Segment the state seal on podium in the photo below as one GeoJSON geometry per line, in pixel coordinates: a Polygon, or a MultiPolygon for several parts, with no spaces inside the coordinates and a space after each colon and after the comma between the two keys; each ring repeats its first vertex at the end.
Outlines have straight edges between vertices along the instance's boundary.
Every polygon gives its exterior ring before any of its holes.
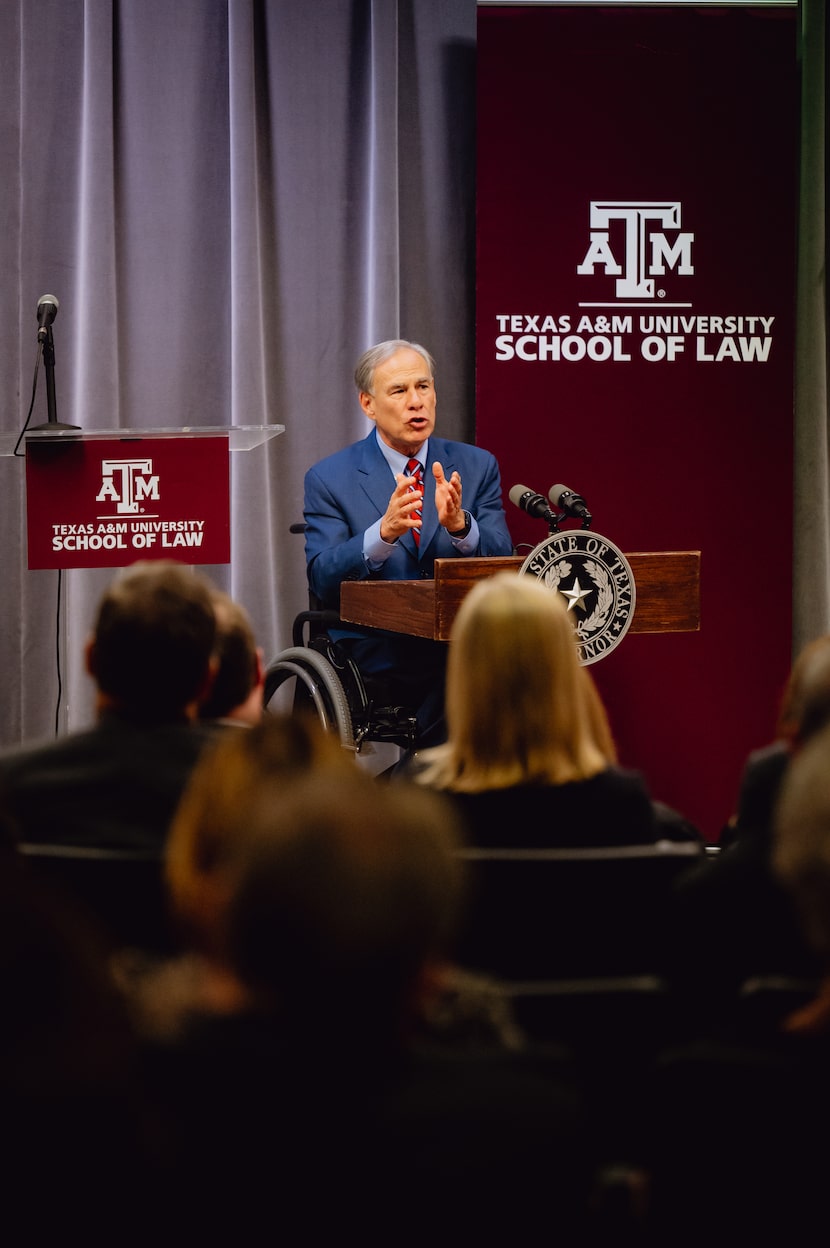
{"type": "Polygon", "coordinates": [[[581,666],[602,660],[617,647],[627,632],[633,618],[636,604],[636,588],[631,568],[624,554],[607,538],[592,530],[553,532],[548,539],[535,547],[526,558],[519,571],[536,577],[544,584],[562,595],[573,622],[581,666]]]}

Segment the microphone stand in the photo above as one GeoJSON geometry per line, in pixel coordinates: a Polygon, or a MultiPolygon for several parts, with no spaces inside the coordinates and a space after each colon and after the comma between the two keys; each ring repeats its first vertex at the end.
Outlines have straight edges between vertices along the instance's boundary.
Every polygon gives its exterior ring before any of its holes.
{"type": "Polygon", "coordinates": [[[45,328],[44,336],[42,340],[42,355],[46,379],[47,409],[47,422],[39,425],[30,427],[30,431],[41,430],[66,430],[77,429],[81,427],[57,421],[54,367],[55,358],[53,338],[51,324],[45,328]]]}
{"type": "Polygon", "coordinates": [[[593,518],[590,512],[585,508],[581,513],[575,513],[569,510],[563,510],[560,514],[547,517],[550,521],[551,525],[551,532],[559,532],[559,526],[562,521],[569,519],[581,519],[581,530],[589,530],[591,526],[593,518]]]}
{"type": "MultiPolygon", "coordinates": [[[[570,518],[577,519],[581,517],[570,517],[568,512],[563,512],[555,517],[555,522],[551,522],[551,533],[560,532],[559,525],[561,522],[570,518]]],[[[589,530],[593,519],[590,513],[586,513],[581,519],[581,530],[589,530]]]]}

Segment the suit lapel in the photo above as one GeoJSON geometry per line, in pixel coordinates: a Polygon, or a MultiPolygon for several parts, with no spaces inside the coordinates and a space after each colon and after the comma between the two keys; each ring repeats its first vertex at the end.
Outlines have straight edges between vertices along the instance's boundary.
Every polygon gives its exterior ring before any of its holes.
{"type": "Polygon", "coordinates": [[[385,513],[394,484],[394,480],[387,463],[378,447],[373,429],[360,446],[360,455],[358,463],[359,484],[381,517],[385,513]]]}

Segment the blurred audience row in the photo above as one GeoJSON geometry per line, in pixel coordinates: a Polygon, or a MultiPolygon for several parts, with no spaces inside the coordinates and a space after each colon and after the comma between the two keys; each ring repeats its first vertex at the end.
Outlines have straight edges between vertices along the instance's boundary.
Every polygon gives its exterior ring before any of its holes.
{"type": "Polygon", "coordinates": [[[716,855],[683,816],[653,799],[642,776],[619,767],[607,715],[588,671],[578,663],[569,617],[559,597],[532,578],[501,574],[476,584],[458,613],[447,669],[447,741],[373,777],[313,719],[263,712],[263,659],[244,609],[191,570],[165,562],[135,565],[116,579],[101,602],[86,661],[97,690],[97,722],[87,730],[0,756],[0,814],[4,835],[0,897],[6,1013],[0,1094],[10,1147],[9,1217],[25,1222],[27,1243],[76,1227],[92,1242],[180,1238],[247,1243],[270,1237],[311,1244],[348,1236],[369,1244],[549,1239],[564,1245],[730,1243],[767,1234],[798,1240],[819,1224],[828,1147],[820,1131],[828,1091],[830,1000],[830,637],[813,643],[793,666],[774,743],[748,759],[736,812],[716,855]],[[170,941],[120,940],[104,920],[37,869],[43,851],[94,858],[113,852],[154,866],[158,897],[139,896],[139,909],[162,903],[170,941]],[[505,944],[536,910],[534,959],[505,975],[501,961],[466,959],[471,916],[482,901],[483,861],[505,880],[518,861],[530,869],[487,920],[505,944]],[[590,942],[597,961],[587,974],[569,946],[590,942]],[[630,864],[672,863],[636,884],[630,864]],[[619,960],[637,927],[641,962],[619,960]]]}

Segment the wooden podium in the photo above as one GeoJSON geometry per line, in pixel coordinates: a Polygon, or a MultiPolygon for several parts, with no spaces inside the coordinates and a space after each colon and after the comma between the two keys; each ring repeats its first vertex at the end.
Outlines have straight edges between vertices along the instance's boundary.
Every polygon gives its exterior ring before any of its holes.
{"type": "MultiPolygon", "coordinates": [[[[465,595],[477,580],[505,570],[519,570],[525,560],[524,556],[437,559],[434,580],[398,581],[349,581],[341,583],[340,616],[346,622],[448,642],[455,615],[465,595]]],[[[691,632],[700,629],[700,551],[683,552],[634,553],[626,555],[636,587],[635,611],[628,632],[636,633],[691,632]]]]}

